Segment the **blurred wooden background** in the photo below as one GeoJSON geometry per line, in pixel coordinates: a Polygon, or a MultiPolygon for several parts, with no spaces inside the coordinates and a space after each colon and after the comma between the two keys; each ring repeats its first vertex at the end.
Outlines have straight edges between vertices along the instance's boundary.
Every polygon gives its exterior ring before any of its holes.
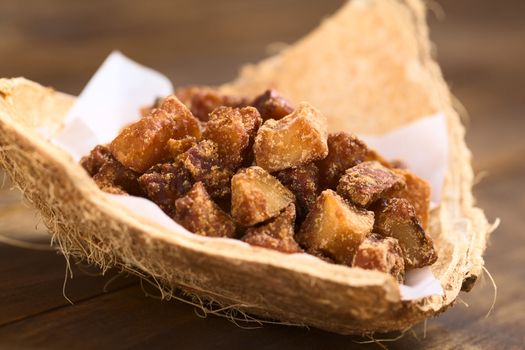
{"type": "MultiPolygon", "coordinates": [[[[474,167],[480,181],[475,190],[480,206],[485,209],[490,220],[500,217],[503,223],[493,236],[486,254],[486,266],[498,284],[498,301],[492,313],[485,320],[494,292],[489,279],[479,281],[471,293],[462,293],[455,307],[438,317],[427,321],[426,338],[423,325],[419,325],[395,343],[385,343],[390,348],[522,348],[525,343],[524,253],[525,199],[525,116],[525,2],[511,0],[498,2],[466,0],[448,1],[431,2],[430,24],[437,57],[453,92],[469,111],[467,140],[474,154],[474,167]]],[[[177,85],[196,83],[216,84],[233,78],[242,63],[256,61],[272,52],[281,43],[291,43],[316,26],[322,18],[332,13],[342,4],[342,0],[310,1],[295,0],[243,1],[165,1],[159,0],[137,3],[128,1],[0,0],[0,77],[22,76],[76,95],[110,51],[117,48],[139,62],[165,73],[177,85]]],[[[53,252],[18,248],[0,243],[0,348],[23,348],[166,347],[199,348],[216,347],[262,349],[277,347],[300,348],[379,348],[374,344],[362,345],[354,343],[364,339],[338,336],[319,331],[276,326],[253,330],[242,329],[224,319],[213,316],[203,319],[196,316],[193,307],[176,302],[167,302],[145,297],[136,278],[110,275],[94,277],[92,268],[75,266],[73,280],[68,281],[65,294],[76,303],[72,307],[62,296],[65,260],[53,252]]],[[[24,204],[7,180],[0,192],[0,236],[45,243],[47,239],[35,213],[24,204]]]]}

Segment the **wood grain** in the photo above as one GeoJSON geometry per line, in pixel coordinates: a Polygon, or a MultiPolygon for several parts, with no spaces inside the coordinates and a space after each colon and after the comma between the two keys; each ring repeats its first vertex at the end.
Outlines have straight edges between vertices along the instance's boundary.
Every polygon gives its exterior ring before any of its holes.
{"type": "MultiPolygon", "coordinates": [[[[63,291],[63,284],[66,277],[66,260],[55,251],[38,251],[15,248],[5,245],[0,245],[0,296],[0,329],[7,324],[29,318],[40,313],[70,305],[64,294],[75,304],[84,300],[93,298],[106,292],[115,291],[128,286],[138,284],[138,280],[125,274],[117,275],[117,271],[111,271],[103,276],[96,268],[76,264],[71,262],[73,279],[67,278],[66,285],[63,291]]],[[[35,243],[46,247],[48,242],[32,240],[35,243]]]]}
{"type": "MultiPolygon", "coordinates": [[[[524,87],[525,27],[522,17],[525,3],[518,1],[484,3],[468,0],[439,2],[447,15],[444,20],[431,19],[432,36],[437,48],[436,54],[454,93],[469,111],[467,140],[474,154],[473,162],[476,173],[487,174],[475,188],[479,203],[491,220],[501,218],[502,222],[492,239],[486,254],[486,266],[498,284],[498,300],[489,317],[485,317],[491,305],[494,291],[488,278],[480,281],[470,293],[462,293],[456,305],[441,316],[428,320],[425,339],[423,323],[395,343],[385,343],[392,349],[423,347],[434,349],[467,348],[495,349],[521,349],[525,343],[524,319],[525,255],[524,215],[525,149],[524,87]]],[[[257,60],[267,55],[267,46],[276,41],[292,42],[314,27],[320,19],[336,10],[342,1],[307,2],[298,0],[242,1],[152,1],[131,5],[125,1],[80,2],[57,0],[20,2],[9,0],[3,1],[0,16],[0,76],[24,76],[76,95],[103,59],[113,49],[120,49],[135,59],[168,75],[176,85],[191,83],[218,83],[232,78],[241,63],[257,60]]],[[[213,316],[203,319],[196,316],[193,307],[175,301],[165,302],[145,297],[136,279],[117,279],[106,294],[102,288],[115,272],[105,277],[90,277],[77,270],[67,286],[67,295],[76,301],[72,306],[61,296],[65,269],[64,260],[54,252],[25,250],[0,244],[0,348],[92,348],[96,347],[133,348],[179,347],[189,349],[211,347],[246,348],[379,348],[373,344],[355,344],[365,339],[339,336],[320,331],[270,325],[256,330],[241,329],[227,320],[213,316]]],[[[31,209],[21,202],[20,195],[6,183],[0,193],[0,235],[45,242],[44,229],[31,209]]],[[[394,337],[399,334],[388,334],[380,337],[394,337]]]]}

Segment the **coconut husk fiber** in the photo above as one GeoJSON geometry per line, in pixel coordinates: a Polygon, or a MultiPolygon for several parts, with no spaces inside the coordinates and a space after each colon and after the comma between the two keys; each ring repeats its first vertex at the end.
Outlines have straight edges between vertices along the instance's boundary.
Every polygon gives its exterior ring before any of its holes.
{"type": "Polygon", "coordinates": [[[449,164],[440,207],[432,212],[430,233],[434,239],[439,259],[431,268],[444,290],[444,295],[427,297],[413,301],[401,301],[398,283],[387,274],[325,263],[318,259],[303,259],[260,248],[237,244],[225,239],[199,239],[168,230],[131,212],[108,198],[95,184],[85,171],[64,151],[45,140],[36,130],[41,126],[57,131],[75,98],[22,78],[0,79],[0,163],[27,198],[38,209],[55,242],[66,255],[82,259],[105,268],[116,266],[149,276],[167,290],[181,289],[199,297],[258,317],[311,326],[344,334],[360,334],[368,332],[402,330],[451,306],[461,289],[469,290],[482,271],[483,258],[490,227],[482,211],[476,207],[472,193],[473,177],[470,153],[464,142],[464,130],[438,66],[431,56],[424,6],[420,1],[361,0],[348,3],[299,42],[275,56],[244,68],[236,80],[221,87],[225,91],[250,96],[273,86],[294,101],[309,101],[327,115],[331,129],[377,134],[438,111],[445,113],[449,135],[449,164]]]}

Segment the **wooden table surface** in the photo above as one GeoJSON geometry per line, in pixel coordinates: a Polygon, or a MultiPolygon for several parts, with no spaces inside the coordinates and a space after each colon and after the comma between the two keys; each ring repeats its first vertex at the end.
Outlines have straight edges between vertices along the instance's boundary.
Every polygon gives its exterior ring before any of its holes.
{"type": "MultiPolygon", "coordinates": [[[[469,112],[467,141],[474,153],[474,167],[480,181],[474,192],[491,221],[499,217],[502,221],[486,252],[486,266],[498,284],[495,309],[486,318],[495,292],[488,278],[481,279],[470,293],[461,293],[455,306],[440,316],[429,320],[426,325],[418,325],[396,342],[382,343],[393,349],[421,347],[441,349],[448,348],[516,349],[525,347],[525,233],[525,191],[525,116],[525,37],[524,6],[522,2],[449,1],[431,4],[437,16],[431,16],[432,36],[437,48],[437,56],[453,91],[469,112]]],[[[24,76],[75,95],[109,52],[117,48],[135,59],[168,75],[176,85],[192,83],[218,83],[233,78],[241,62],[255,61],[271,52],[274,42],[292,42],[316,25],[320,19],[334,11],[343,1],[204,1],[149,1],[137,6],[125,1],[73,2],[64,0],[38,1],[3,0],[0,6],[0,77],[24,76]]],[[[24,240],[34,245],[23,248],[0,243],[0,348],[106,348],[246,348],[250,349],[287,348],[378,348],[378,344],[357,344],[366,339],[335,335],[317,330],[270,325],[257,329],[244,329],[254,324],[241,324],[243,328],[216,316],[203,317],[194,307],[175,301],[160,301],[153,297],[146,297],[136,277],[118,275],[114,270],[102,277],[93,267],[73,266],[73,278],[63,287],[66,260],[54,251],[34,249],[47,247],[49,239],[35,212],[26,205],[7,179],[0,193],[0,239],[24,240]],[[63,293],[75,304],[68,303],[63,293]]],[[[386,334],[387,339],[399,334],[386,334]]]]}

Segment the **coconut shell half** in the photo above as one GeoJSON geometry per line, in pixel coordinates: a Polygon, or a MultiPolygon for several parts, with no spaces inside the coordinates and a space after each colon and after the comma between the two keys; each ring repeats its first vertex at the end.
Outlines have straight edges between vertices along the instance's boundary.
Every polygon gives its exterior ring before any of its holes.
{"type": "Polygon", "coordinates": [[[37,130],[44,126],[50,132],[61,129],[63,118],[76,99],[22,78],[0,80],[0,163],[31,203],[40,210],[45,224],[64,253],[106,268],[116,266],[152,277],[168,290],[179,288],[200,297],[259,317],[312,326],[344,334],[401,330],[442,311],[453,303],[461,289],[469,290],[481,272],[484,252],[490,228],[482,211],[475,207],[472,194],[473,174],[470,163],[471,155],[464,142],[464,128],[452,106],[450,93],[436,64],[431,57],[424,8],[420,1],[358,0],[347,4],[310,34],[278,55],[244,69],[237,80],[222,87],[224,91],[252,95],[274,86],[293,101],[309,101],[327,115],[332,129],[378,134],[437,111],[445,113],[449,134],[449,166],[440,207],[432,212],[430,230],[440,258],[431,268],[443,287],[445,296],[432,296],[413,301],[401,301],[398,283],[388,274],[331,264],[301,254],[290,255],[251,246],[234,240],[205,238],[169,230],[132,212],[112,200],[98,188],[82,167],[65,152],[41,137],[37,130]]]}

